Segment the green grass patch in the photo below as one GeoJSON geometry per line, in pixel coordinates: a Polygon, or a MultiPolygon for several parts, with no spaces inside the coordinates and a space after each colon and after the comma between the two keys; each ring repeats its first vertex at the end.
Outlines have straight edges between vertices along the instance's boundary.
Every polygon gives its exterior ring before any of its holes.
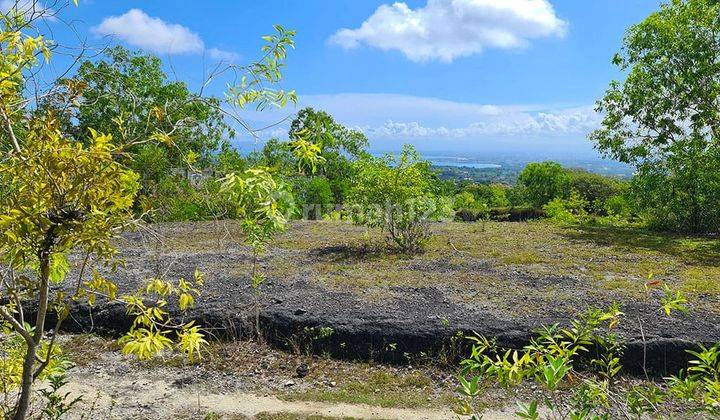
{"type": "Polygon", "coordinates": [[[694,267],[684,271],[682,275],[681,289],[687,293],[707,294],[720,295],[720,267],[694,267]]]}
{"type": "Polygon", "coordinates": [[[366,378],[351,380],[334,388],[320,389],[312,389],[301,392],[296,392],[280,395],[280,398],[292,401],[317,401],[331,403],[363,404],[382,407],[409,408],[425,407],[429,405],[435,405],[444,406],[452,401],[452,397],[448,395],[436,395],[432,381],[427,377],[418,373],[403,375],[394,375],[383,371],[370,373],[366,378]]]}
{"type": "Polygon", "coordinates": [[[510,265],[512,264],[516,265],[535,264],[542,263],[546,261],[541,257],[534,251],[521,251],[504,256],[501,259],[502,263],[510,265]]]}

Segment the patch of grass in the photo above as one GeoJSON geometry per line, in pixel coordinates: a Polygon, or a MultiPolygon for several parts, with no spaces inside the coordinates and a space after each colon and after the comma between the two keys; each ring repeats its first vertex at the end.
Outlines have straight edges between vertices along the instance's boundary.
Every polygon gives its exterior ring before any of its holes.
{"type": "MultiPolygon", "coordinates": [[[[454,290],[454,298],[464,302],[481,300],[494,310],[505,311],[512,317],[518,304],[529,312],[543,307],[557,296],[551,294],[551,285],[557,290],[573,290],[572,298],[591,295],[602,301],[633,299],[644,293],[643,282],[651,272],[656,279],[679,285],[683,291],[720,295],[720,239],[663,234],[634,227],[588,226],[560,226],[544,221],[517,222],[487,222],[483,230],[473,223],[452,222],[432,224],[433,236],[425,252],[417,255],[400,255],[386,250],[383,232],[340,221],[293,221],[288,231],[278,236],[261,260],[267,278],[278,281],[302,278],[322,284],[327,287],[353,291],[366,300],[393,299],[393,287],[435,287],[454,290]],[[517,301],[518,292],[526,297],[526,303],[517,301]]],[[[187,252],[191,249],[207,252],[223,252],[224,258],[211,261],[205,272],[222,271],[244,279],[250,276],[250,255],[247,249],[230,241],[238,232],[235,222],[202,222],[185,226],[181,224],[157,225],[166,239],[166,248],[178,247],[178,252],[187,252]]]]}
{"type": "Polygon", "coordinates": [[[606,290],[615,291],[627,291],[634,290],[638,289],[636,283],[625,278],[619,278],[614,277],[601,280],[601,284],[606,290]]]}
{"type": "Polygon", "coordinates": [[[103,352],[118,351],[120,348],[116,341],[111,339],[105,338],[92,334],[74,334],[70,335],[62,335],[59,343],[64,352],[70,359],[73,363],[79,366],[88,366],[99,360],[103,352]]]}
{"type": "Polygon", "coordinates": [[[687,293],[707,294],[720,295],[720,267],[694,267],[686,270],[682,273],[681,290],[687,293]]]}
{"type": "Polygon", "coordinates": [[[532,251],[520,251],[506,255],[501,258],[502,263],[510,265],[515,265],[536,264],[545,262],[545,260],[539,256],[536,252],[532,251]]]}
{"type": "Polygon", "coordinates": [[[720,265],[720,240],[713,238],[690,236],[657,232],[645,229],[629,227],[611,227],[581,226],[566,231],[564,235],[572,239],[588,241],[601,245],[623,248],[634,253],[640,251],[652,251],[673,257],[680,261],[693,264],[710,265],[720,265]]]}
{"type": "MultiPolygon", "coordinates": [[[[207,369],[240,375],[246,378],[249,371],[255,373],[247,380],[251,382],[264,377],[287,379],[292,377],[296,383],[292,388],[272,388],[273,393],[279,398],[291,401],[309,401],[363,404],[385,407],[402,408],[441,408],[451,406],[454,398],[456,365],[446,369],[435,364],[413,363],[416,367],[408,368],[363,362],[351,362],[321,357],[287,353],[270,348],[267,344],[243,341],[231,342],[211,342],[199,364],[207,369]],[[295,370],[299,364],[308,364],[310,373],[304,378],[297,378],[295,370]]],[[[267,391],[266,384],[259,384],[258,392],[267,391]]]]}
{"type": "Polygon", "coordinates": [[[302,392],[291,392],[279,397],[293,401],[318,401],[332,403],[364,404],[383,407],[414,408],[428,406],[431,401],[441,401],[443,406],[451,399],[446,396],[437,396],[432,382],[429,378],[418,373],[396,375],[381,371],[372,373],[361,379],[357,378],[341,384],[336,388],[314,389],[302,392]]]}

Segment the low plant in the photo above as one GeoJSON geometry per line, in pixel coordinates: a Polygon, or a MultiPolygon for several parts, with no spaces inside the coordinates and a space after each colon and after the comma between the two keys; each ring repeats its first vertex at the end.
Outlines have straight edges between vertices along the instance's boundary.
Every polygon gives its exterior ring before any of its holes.
{"type": "MultiPolygon", "coordinates": [[[[687,352],[693,356],[688,368],[677,375],[666,378],[665,383],[659,386],[651,383],[627,386],[618,380],[623,368],[621,361],[624,347],[615,330],[624,315],[616,304],[605,310],[590,309],[564,329],[556,324],[540,328],[531,342],[521,350],[499,348],[494,341],[481,336],[468,337],[472,343],[471,356],[461,362],[462,370],[459,379],[461,397],[455,410],[457,414],[477,419],[482,418],[481,410],[477,408],[485,390],[491,387],[514,388],[524,382],[537,383],[540,397],[525,403],[518,403],[517,417],[525,419],[539,419],[541,410],[545,418],[578,420],[587,419],[642,418],[646,416],[665,416],[670,414],[663,411],[667,402],[680,402],[690,410],[710,416],[720,415],[720,343],[710,347],[700,345],[699,350],[687,352]]],[[[661,299],[662,311],[668,315],[677,310],[684,310],[685,299],[665,286],[661,299]]]]}
{"type": "Polygon", "coordinates": [[[251,286],[254,294],[255,324],[256,334],[260,335],[260,287],[266,278],[258,269],[258,257],[266,248],[269,241],[278,233],[286,229],[289,215],[294,209],[293,197],[288,186],[282,181],[273,176],[267,168],[254,168],[238,173],[231,173],[222,180],[222,191],[232,203],[235,212],[232,216],[240,220],[242,230],[244,234],[244,242],[252,248],[252,259],[251,286]]]}

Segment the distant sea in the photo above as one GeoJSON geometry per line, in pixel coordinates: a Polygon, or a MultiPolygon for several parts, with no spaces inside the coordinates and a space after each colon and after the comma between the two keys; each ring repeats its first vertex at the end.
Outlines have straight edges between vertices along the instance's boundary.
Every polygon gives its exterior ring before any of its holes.
{"type": "Polygon", "coordinates": [[[481,162],[471,158],[452,156],[440,156],[424,155],[423,157],[427,160],[434,166],[458,167],[462,167],[480,169],[498,169],[502,167],[502,164],[481,162]]]}

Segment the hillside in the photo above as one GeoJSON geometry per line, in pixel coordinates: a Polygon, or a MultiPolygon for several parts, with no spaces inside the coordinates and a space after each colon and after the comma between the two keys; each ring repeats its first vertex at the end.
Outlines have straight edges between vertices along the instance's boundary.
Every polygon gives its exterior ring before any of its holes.
{"type": "MultiPolygon", "coordinates": [[[[305,347],[344,358],[370,358],[405,363],[422,355],[458,352],[463,340],[453,340],[454,334],[477,332],[516,348],[526,344],[534,328],[553,323],[566,323],[591,307],[602,308],[618,302],[626,314],[618,329],[627,340],[626,369],[641,372],[643,353],[647,369],[661,375],[682,366],[692,342],[711,343],[720,340],[720,240],[693,238],[614,228],[561,227],[545,222],[442,223],[431,226],[436,234],[425,253],[413,256],[388,252],[382,245],[381,233],[343,222],[296,222],[275,241],[260,263],[267,279],[261,287],[263,329],[269,340],[284,348],[305,347]],[[668,317],[660,310],[661,291],[645,287],[651,273],[654,280],[661,280],[688,296],[689,312],[668,317]]],[[[197,267],[207,276],[197,307],[190,313],[220,338],[249,335],[251,319],[250,252],[236,242],[238,226],[231,221],[149,225],[137,232],[125,235],[119,244],[126,266],[110,276],[128,291],[147,279],[164,273],[167,278],[190,277],[197,267]]],[[[115,306],[93,310],[94,330],[120,333],[128,327],[123,307],[115,306]]],[[[67,327],[78,331],[91,325],[86,309],[76,308],[75,323],[67,327]]]]}

